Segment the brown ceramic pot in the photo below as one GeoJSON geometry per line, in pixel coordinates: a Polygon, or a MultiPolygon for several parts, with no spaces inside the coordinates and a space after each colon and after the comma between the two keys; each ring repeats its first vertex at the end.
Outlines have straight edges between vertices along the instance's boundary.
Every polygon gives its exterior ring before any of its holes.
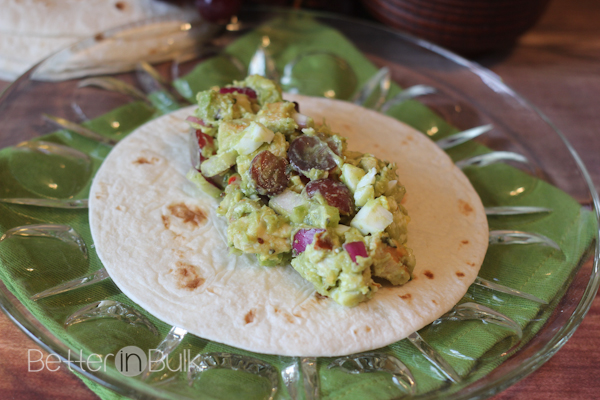
{"type": "Polygon", "coordinates": [[[470,55],[508,47],[523,33],[537,21],[547,6],[550,0],[361,0],[365,6],[374,17],[391,26],[425,39],[462,54],[470,55]]]}

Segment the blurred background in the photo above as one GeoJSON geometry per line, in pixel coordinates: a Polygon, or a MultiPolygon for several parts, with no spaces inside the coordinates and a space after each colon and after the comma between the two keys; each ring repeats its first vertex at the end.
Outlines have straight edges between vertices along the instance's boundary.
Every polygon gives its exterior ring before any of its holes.
{"type": "Polygon", "coordinates": [[[536,23],[548,6],[549,0],[499,0],[489,1],[467,0],[227,0],[90,0],[83,2],[52,0],[0,0],[0,8],[4,11],[0,15],[0,79],[10,81],[23,73],[38,61],[66,46],[105,30],[153,17],[165,15],[179,15],[188,17],[199,13],[204,19],[218,23],[228,22],[242,7],[266,6],[314,10],[365,19],[392,27],[442,46],[465,56],[477,56],[499,50],[510,48],[522,34],[536,23]]]}

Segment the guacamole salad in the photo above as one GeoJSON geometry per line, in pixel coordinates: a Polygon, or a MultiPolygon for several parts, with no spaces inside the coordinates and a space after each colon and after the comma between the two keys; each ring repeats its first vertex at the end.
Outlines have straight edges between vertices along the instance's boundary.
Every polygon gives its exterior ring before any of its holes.
{"type": "Polygon", "coordinates": [[[197,93],[198,108],[187,119],[192,128],[190,146],[193,166],[187,178],[205,192],[222,200],[216,212],[228,220],[227,243],[233,254],[252,253],[263,267],[290,264],[305,279],[312,283],[319,294],[330,298],[344,306],[352,307],[373,297],[382,284],[402,285],[409,281],[415,265],[414,253],[406,246],[409,217],[402,203],[405,192],[396,172],[396,165],[379,159],[373,155],[348,150],[345,138],[328,127],[326,120],[316,121],[301,112],[301,104],[283,100],[281,90],[274,82],[259,76],[250,76],[243,81],[197,93]]]}

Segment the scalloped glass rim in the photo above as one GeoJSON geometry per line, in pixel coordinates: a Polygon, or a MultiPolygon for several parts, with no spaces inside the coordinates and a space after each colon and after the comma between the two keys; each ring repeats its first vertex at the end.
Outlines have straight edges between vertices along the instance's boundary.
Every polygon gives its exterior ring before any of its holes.
{"type": "MultiPolygon", "coordinates": [[[[525,350],[522,349],[485,377],[466,386],[456,393],[450,394],[443,392],[428,393],[414,397],[420,399],[458,399],[481,398],[492,396],[523,378],[537,369],[560,349],[572,335],[589,309],[600,285],[600,244],[597,232],[593,250],[593,260],[590,253],[585,254],[575,272],[569,287],[558,301],[552,317],[525,348],[530,348],[534,342],[537,350],[533,355],[526,355],[514,367],[502,368],[525,350]],[[560,305],[571,290],[576,291],[578,304],[567,317],[567,321],[561,321],[562,326],[553,333],[545,333],[547,326],[553,324],[560,305]],[[585,285],[584,293],[579,293],[583,287],[578,290],[573,288],[575,281],[581,286],[585,285]]],[[[449,64],[461,66],[478,77],[493,91],[506,95],[521,107],[537,115],[558,137],[562,141],[586,184],[596,216],[596,221],[600,220],[600,201],[589,174],[576,152],[562,133],[536,108],[510,88],[506,86],[496,74],[451,52],[424,40],[371,23],[323,13],[307,12],[326,22],[344,23],[393,35],[397,40],[419,48],[426,53],[430,52],[442,57],[449,64]]],[[[0,306],[16,325],[32,338],[39,346],[66,359],[70,348],[60,341],[38,322],[8,290],[4,283],[0,281],[0,306]]],[[[137,394],[137,396],[171,399],[178,398],[173,394],[132,379],[128,379],[118,374],[101,372],[91,373],[74,366],[77,371],[98,384],[125,395],[137,394]]],[[[18,86],[28,79],[37,66],[35,66],[4,90],[0,98],[0,109],[12,97],[18,94],[18,86]]],[[[270,17],[277,13],[291,13],[295,11],[260,8],[253,10],[246,10],[239,18],[244,23],[244,16],[254,16],[253,23],[264,21],[266,13],[270,17]]],[[[121,29],[117,28],[108,32],[115,33],[121,29]]],[[[140,26],[139,22],[131,26],[140,26]]]]}

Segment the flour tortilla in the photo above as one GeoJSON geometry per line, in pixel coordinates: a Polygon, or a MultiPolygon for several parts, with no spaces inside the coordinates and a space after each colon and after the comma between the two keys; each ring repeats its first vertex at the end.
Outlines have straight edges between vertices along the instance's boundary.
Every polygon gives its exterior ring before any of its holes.
{"type": "Polygon", "coordinates": [[[92,34],[122,25],[160,15],[164,15],[180,10],[177,6],[165,1],[153,0],[0,0],[1,13],[0,14],[0,34],[31,35],[53,37],[60,36],[71,36],[86,37],[92,34]]]}
{"type": "Polygon", "coordinates": [[[343,307],[329,299],[317,297],[311,283],[302,279],[291,266],[261,268],[252,256],[230,256],[226,241],[226,220],[215,213],[218,202],[195,189],[184,177],[190,166],[188,146],[189,127],[184,120],[194,108],[188,108],[150,122],[132,133],[111,152],[95,177],[90,196],[90,224],[97,251],[112,279],[127,296],[158,318],[201,337],[254,352],[292,356],[338,356],[375,349],[400,340],[438,318],[459,301],[476,277],[487,249],[489,228],[481,201],[468,180],[443,151],[422,134],[396,120],[345,102],[299,96],[287,96],[300,103],[302,112],[320,121],[324,117],[332,129],[348,138],[349,149],[372,153],[383,159],[397,162],[400,180],[407,190],[405,205],[410,215],[408,246],[413,249],[417,262],[413,280],[401,287],[383,286],[371,300],[352,308],[343,307]],[[183,208],[189,210],[187,217],[176,211],[183,208]]]}
{"type": "Polygon", "coordinates": [[[0,0],[0,62],[0,75],[14,79],[35,64],[53,53],[67,46],[106,30],[155,17],[168,15],[185,20],[196,14],[191,8],[182,8],[164,1],[154,0],[0,0]]]}

